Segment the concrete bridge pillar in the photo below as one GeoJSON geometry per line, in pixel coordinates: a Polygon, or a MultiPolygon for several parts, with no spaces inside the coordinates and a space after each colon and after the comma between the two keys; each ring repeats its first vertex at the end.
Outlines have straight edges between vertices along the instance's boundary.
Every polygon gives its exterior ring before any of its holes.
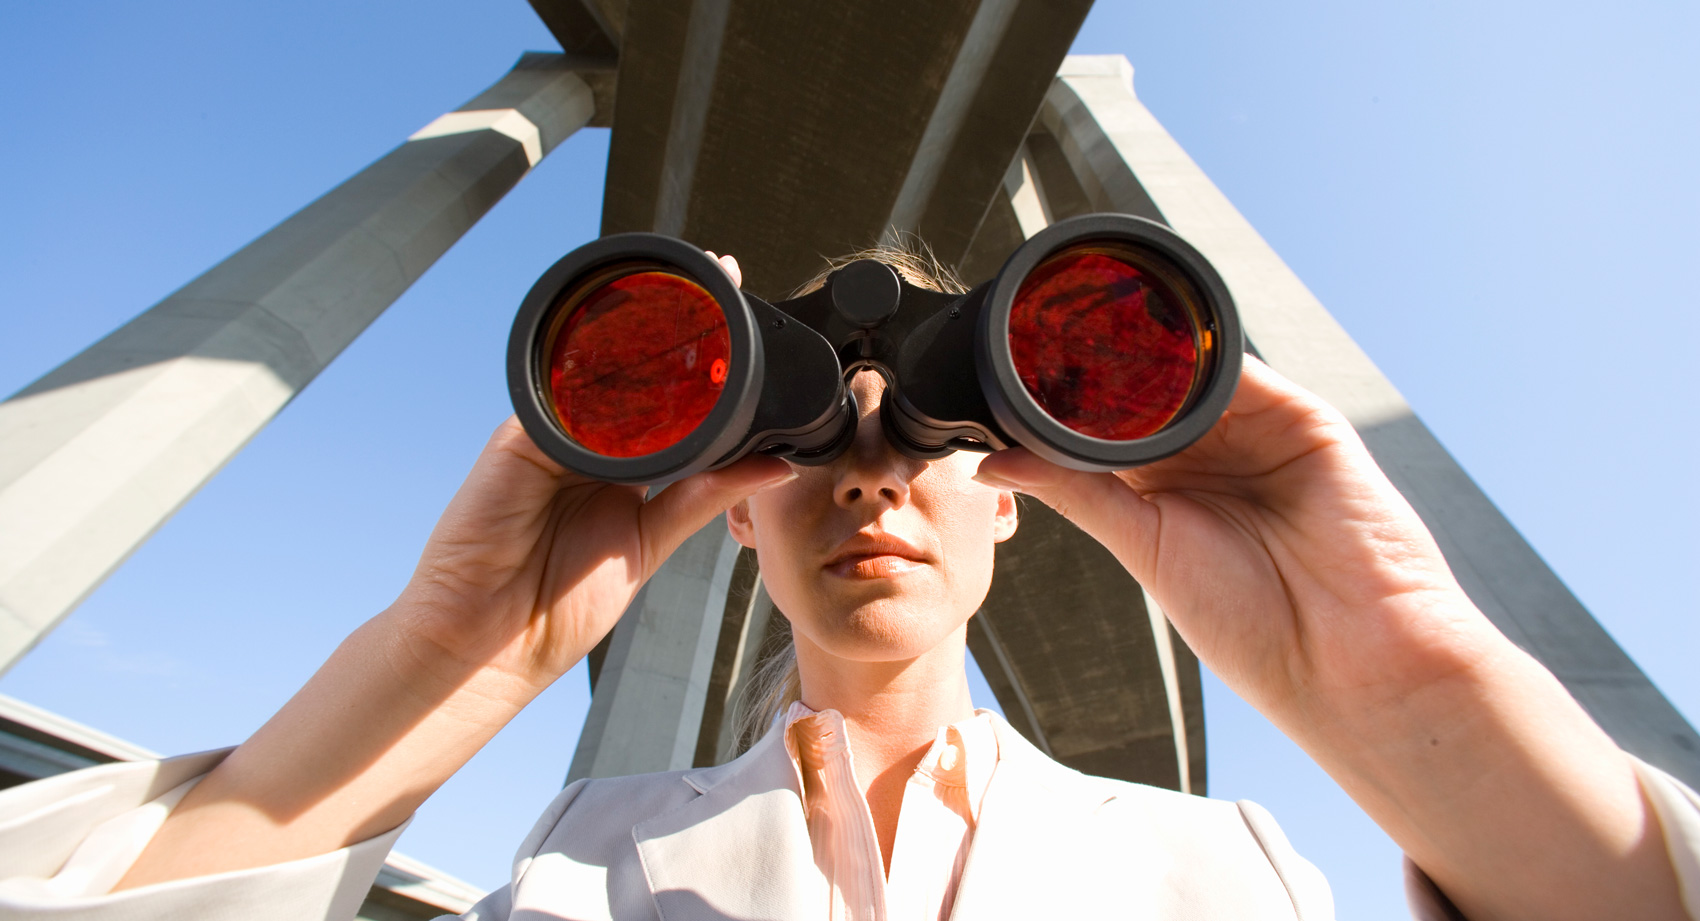
{"type": "Polygon", "coordinates": [[[179,507],[551,150],[594,117],[593,93],[576,72],[588,62],[559,54],[526,54],[505,77],[460,108],[435,120],[388,154],[148,310],[0,404],[0,671],[27,652],[179,507]]]}
{"type": "Polygon", "coordinates": [[[1383,469],[1431,529],[1463,587],[1495,625],[1544,664],[1623,748],[1693,785],[1700,784],[1700,736],[1587,611],[1417,417],[1394,386],[1135,96],[1130,62],[1119,56],[1069,56],[1047,95],[1026,146],[1039,185],[1064,189],[1069,209],[1128,212],[1162,220],[1201,250],[1223,275],[1238,305],[1249,338],[1265,361],[1345,413],[1383,469]]]}

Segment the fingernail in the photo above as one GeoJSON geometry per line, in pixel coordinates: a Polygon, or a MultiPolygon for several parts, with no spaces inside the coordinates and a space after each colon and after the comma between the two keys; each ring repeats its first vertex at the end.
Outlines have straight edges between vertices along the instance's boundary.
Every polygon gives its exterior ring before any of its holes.
{"type": "Polygon", "coordinates": [[[993,488],[1009,490],[1018,490],[1020,485],[987,472],[976,472],[972,477],[975,481],[993,488]]]}
{"type": "Polygon", "coordinates": [[[764,491],[768,489],[787,484],[796,480],[800,476],[799,472],[793,470],[788,472],[785,476],[773,480],[760,487],[757,491],[764,491]]]}

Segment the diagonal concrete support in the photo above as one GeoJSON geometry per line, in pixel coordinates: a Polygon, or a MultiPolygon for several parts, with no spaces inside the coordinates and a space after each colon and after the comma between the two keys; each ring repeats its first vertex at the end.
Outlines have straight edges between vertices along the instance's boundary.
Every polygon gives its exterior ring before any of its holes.
{"type": "MultiPolygon", "coordinates": [[[[1025,503],[1017,535],[997,547],[997,568],[990,594],[969,626],[969,647],[1010,722],[1038,746],[1063,763],[1086,772],[1202,794],[1208,789],[1203,704],[1198,662],[1151,599],[1109,553],[1089,536],[1042,504],[1025,503]]],[[[1093,210],[1050,137],[1033,133],[1019,146],[961,264],[966,278],[991,277],[1019,244],[1053,222],[1093,210]]]]}
{"type": "MultiPolygon", "coordinates": [[[[822,257],[871,242],[883,233],[915,231],[948,263],[963,262],[970,280],[986,279],[1025,236],[1000,181],[1020,150],[1089,0],[987,0],[920,5],[880,2],[837,8],[830,16],[775,0],[629,0],[620,41],[619,104],[611,145],[603,230],[655,229],[740,257],[748,289],[778,297],[815,271],[822,257]]],[[[1202,792],[1205,778],[1196,664],[1140,604],[1137,584],[1080,531],[1042,510],[1031,513],[1016,540],[1000,547],[998,579],[969,642],[1004,708],[1024,731],[1070,766],[1202,792]]],[[[748,610],[727,605],[701,721],[689,729],[672,711],[587,726],[580,746],[629,745],[622,733],[689,732],[697,739],[697,763],[714,763],[732,750],[727,716],[751,666],[783,621],[757,600],[748,610]]],[[[701,584],[701,574],[670,559],[655,581],[701,584]]],[[[670,627],[682,637],[697,637],[695,621],[680,620],[670,627]]],[[[1034,171],[1061,159],[1034,149],[1034,171]]],[[[1045,190],[1046,200],[1067,200],[1060,186],[1045,190]]],[[[674,678],[627,674],[621,683],[674,678]]],[[[603,696],[610,672],[603,667],[595,695],[603,696]]],[[[683,643],[656,632],[646,642],[683,643]]],[[[668,764],[656,761],[631,769],[662,770],[668,764]]],[[[613,662],[617,633],[602,655],[613,662]]]]}
{"type": "Polygon", "coordinates": [[[702,767],[725,763],[740,754],[746,741],[738,737],[737,723],[747,687],[759,666],[778,651],[789,635],[788,625],[774,607],[760,579],[755,552],[747,548],[741,551],[728,592],[699,731],[694,766],[702,767]]]}
{"type": "Polygon", "coordinates": [[[978,614],[969,623],[969,647],[1010,723],[1052,757],[1080,771],[1201,794],[1207,789],[1202,700],[1197,661],[1109,551],[1065,519],[1038,503],[1024,503],[1016,536],[998,546],[994,581],[978,614]]]}
{"type": "Polygon", "coordinates": [[[739,558],[739,546],[729,535],[723,515],[687,539],[639,592],[592,661],[593,698],[566,780],[690,768],[696,763],[699,733],[714,671],[727,599],[739,558]]]}
{"type": "Polygon", "coordinates": [[[201,486],[538,162],[594,116],[593,94],[564,54],[527,54],[503,79],[147,311],[0,404],[0,671],[27,652],[201,486]]]}
{"type": "Polygon", "coordinates": [[[874,243],[889,227],[920,232],[951,263],[963,252],[1088,8],[1091,0],[943,0],[922,4],[890,0],[835,5],[829,12],[784,0],[630,0],[622,5],[618,110],[610,145],[603,232],[655,229],[740,258],[748,291],[778,298],[818,270],[822,258],[874,243]]]}
{"type": "MultiPolygon", "coordinates": [[[[533,10],[568,54],[613,60],[617,58],[619,38],[618,21],[610,16],[614,4],[591,2],[583,0],[529,0],[533,10]]],[[[618,11],[623,13],[623,4],[618,11]]]]}
{"type": "MultiPolygon", "coordinates": [[[[942,253],[965,248],[1091,0],[944,0],[926,5],[886,0],[821,9],[779,0],[593,0],[532,0],[564,42],[579,43],[593,17],[619,46],[618,95],[603,212],[604,233],[653,229],[741,259],[747,290],[778,297],[817,271],[822,256],[873,243],[890,223],[944,240],[942,253]]],[[[717,557],[674,555],[593,656],[593,705],[571,770],[574,777],[690,766],[681,754],[691,747],[695,763],[714,763],[732,752],[731,711],[765,644],[782,626],[750,572],[747,605],[728,604],[717,557]],[[652,612],[653,599],[667,594],[681,600],[668,618],[652,612]],[[711,645],[697,612],[719,610],[711,645]],[[706,691],[681,698],[679,689],[702,682],[706,691]],[[677,709],[680,701],[695,702],[695,721],[677,709]],[[718,593],[705,601],[692,594],[706,586],[718,593]]],[[[691,541],[725,541],[724,525],[716,525],[691,541]]]]}
{"type": "Polygon", "coordinates": [[[947,264],[961,263],[984,213],[999,196],[998,180],[1027,132],[1034,113],[1033,100],[1041,98],[1054,78],[1054,66],[1063,56],[1092,4],[1087,0],[1036,3],[1031,0],[984,0],[978,6],[927,123],[887,222],[888,232],[913,231],[947,264]]]}
{"type": "Polygon", "coordinates": [[[1546,665],[1621,746],[1691,784],[1700,784],[1700,737],[1561,582],[1416,416],[1396,389],[1134,95],[1131,64],[1122,56],[1069,57],[1046,98],[1036,126],[1045,145],[1052,142],[1092,209],[1140,214],[1163,220],[1200,249],[1222,273],[1240,309],[1249,337],[1267,362],[1345,412],[1385,471],[1434,532],[1454,571],[1474,601],[1500,629],[1546,665]]]}

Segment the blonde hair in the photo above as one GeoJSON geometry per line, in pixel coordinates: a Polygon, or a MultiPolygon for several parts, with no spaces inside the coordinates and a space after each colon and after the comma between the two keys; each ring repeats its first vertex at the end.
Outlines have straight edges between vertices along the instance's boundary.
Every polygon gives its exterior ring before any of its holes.
{"type": "MultiPolygon", "coordinates": [[[[779,621],[764,640],[757,663],[734,704],[733,729],[736,736],[735,754],[745,753],[801,696],[801,682],[789,619],[775,607],[779,621]]],[[[969,290],[953,267],[942,263],[926,243],[910,232],[895,232],[875,245],[824,260],[826,265],[818,274],[795,289],[790,296],[799,297],[820,290],[832,273],[857,260],[872,259],[889,265],[911,285],[942,293],[961,294],[969,290]]]]}
{"type": "Polygon", "coordinates": [[[887,239],[868,247],[835,257],[823,257],[826,265],[818,274],[795,289],[790,296],[799,297],[819,290],[833,272],[858,260],[875,260],[889,265],[911,284],[925,289],[951,294],[962,294],[969,290],[954,268],[941,262],[928,244],[911,232],[903,231],[889,234],[887,239]]]}
{"type": "Polygon", "coordinates": [[[776,608],[769,622],[771,627],[757,658],[757,663],[735,702],[731,727],[735,737],[734,756],[744,753],[766,733],[773,722],[788,710],[793,702],[800,700],[800,675],[797,664],[795,647],[788,620],[776,608]]]}

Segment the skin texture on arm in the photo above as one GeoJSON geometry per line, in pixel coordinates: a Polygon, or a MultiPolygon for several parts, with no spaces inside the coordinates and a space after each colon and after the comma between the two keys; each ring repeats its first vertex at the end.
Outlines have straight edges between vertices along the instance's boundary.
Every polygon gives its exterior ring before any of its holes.
{"type": "Polygon", "coordinates": [[[1155,597],[1199,658],[1317,760],[1473,921],[1508,919],[1686,918],[1661,831],[1626,757],[1547,671],[1498,632],[1461,591],[1426,528],[1377,467],[1346,420],[1321,401],[1251,358],[1229,412],[1201,442],[1166,461],[1109,475],[1058,468],[1020,448],[985,459],[977,478],[1043,500],[1101,541],[1155,597]]]}
{"type": "Polygon", "coordinates": [[[735,537],[757,550],[767,590],[794,627],[805,703],[845,714],[860,781],[888,862],[905,781],[941,725],[967,716],[963,627],[989,588],[994,543],[1015,531],[1014,490],[1049,503],[1101,541],[1156,598],[1198,656],[1326,768],[1471,919],[1684,918],[1661,832],[1625,757],[1549,674],[1496,631],[1461,592],[1430,536],[1336,411],[1250,359],[1233,405],[1211,433],[1188,451],[1160,463],[1112,475],[1057,468],[1020,449],[922,462],[897,454],[879,433],[877,378],[855,379],[864,413],[853,448],[829,465],[801,469],[761,456],[675,484],[648,502],[642,489],[591,482],[564,472],[541,454],[512,419],[499,430],[433,533],[415,575],[397,603],[355,632],[295,698],[176,808],[118,888],[322,854],[396,826],[532,698],[586,654],[653,571],[684,538],[725,509],[735,537]]]}
{"type": "Polygon", "coordinates": [[[196,786],[169,816],[117,889],[197,875],[255,867],[322,854],[397,826],[539,692],[579,661],[612,626],[641,585],[685,538],[750,493],[794,476],[783,461],[759,456],[675,483],[648,502],[643,488],[603,484],[565,472],[539,451],[512,417],[497,430],[433,532],[411,581],[394,605],[355,631],[285,707],[196,786]]]}

